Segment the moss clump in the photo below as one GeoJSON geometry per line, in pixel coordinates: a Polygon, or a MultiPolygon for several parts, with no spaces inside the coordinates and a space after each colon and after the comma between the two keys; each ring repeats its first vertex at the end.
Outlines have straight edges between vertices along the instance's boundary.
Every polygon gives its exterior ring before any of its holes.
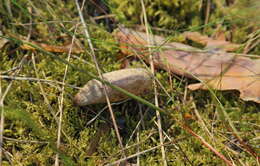
{"type": "MultiPolygon", "coordinates": [[[[200,12],[200,8],[201,2],[196,0],[174,0],[170,1],[164,0],[163,1],[159,0],[153,1],[145,1],[145,4],[147,13],[148,21],[152,26],[157,27],[162,27],[168,29],[176,29],[185,28],[191,25],[197,26],[201,23],[199,22],[200,12]]],[[[140,1],[130,0],[123,2],[119,0],[113,0],[109,2],[113,10],[117,15],[119,20],[124,22],[126,24],[140,24],[142,19],[140,16],[142,16],[142,10],[140,1]]]]}

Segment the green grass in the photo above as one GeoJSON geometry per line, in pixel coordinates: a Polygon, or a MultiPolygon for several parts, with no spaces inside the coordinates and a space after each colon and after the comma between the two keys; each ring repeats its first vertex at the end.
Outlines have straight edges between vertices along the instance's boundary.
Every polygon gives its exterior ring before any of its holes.
{"type": "MultiPolygon", "coordinates": [[[[3,93],[11,83],[12,84],[4,100],[4,113],[3,152],[2,161],[3,165],[54,165],[56,153],[60,154],[59,161],[64,165],[101,165],[114,162],[122,158],[123,156],[106,104],[79,107],[73,106],[72,99],[79,90],[66,85],[81,87],[97,73],[90,55],[90,51],[83,33],[83,29],[80,25],[75,32],[76,23],[80,23],[77,9],[74,1],[65,2],[58,0],[41,1],[29,0],[12,1],[5,0],[0,6],[0,26],[4,36],[12,40],[0,50],[0,69],[1,75],[28,77],[62,82],[64,75],[68,54],[46,52],[39,49],[35,51],[25,51],[20,48],[21,43],[14,39],[20,36],[30,36],[31,40],[54,45],[62,45],[63,40],[71,41],[73,35],[79,40],[86,49],[84,53],[72,56],[69,61],[69,68],[66,76],[64,92],[61,84],[38,81],[1,79],[0,87],[3,93]],[[61,140],[60,149],[56,148],[59,115],[58,111],[61,104],[63,108],[61,140]],[[62,92],[65,100],[60,104],[62,92]],[[8,70],[21,66],[20,70],[8,70]],[[95,117],[103,108],[104,110],[101,114],[95,117]],[[67,36],[67,38],[60,40],[61,36],[67,36]],[[83,72],[88,71],[91,75],[83,72]],[[23,61],[22,65],[18,65],[23,61]]],[[[238,140],[232,135],[237,134],[259,154],[259,141],[260,119],[259,104],[251,102],[245,102],[239,99],[239,93],[234,91],[221,92],[197,91],[190,91],[185,88],[187,84],[194,81],[177,76],[171,75],[165,71],[157,70],[156,76],[170,96],[167,95],[163,89],[159,87],[159,107],[168,112],[162,115],[162,128],[165,133],[165,146],[168,165],[225,165],[223,161],[213,153],[197,139],[181,127],[182,123],[189,127],[229,160],[233,161],[237,165],[258,165],[257,160],[244,147],[238,148],[229,142],[238,140]],[[233,146],[233,150],[229,147],[233,146]]],[[[208,24],[204,25],[204,18],[201,14],[200,4],[196,4],[190,9],[190,2],[186,1],[179,6],[172,4],[156,2],[153,4],[145,2],[148,20],[152,27],[157,27],[171,31],[169,32],[153,30],[154,33],[170,37],[174,41],[182,41],[181,32],[188,30],[202,32],[205,26],[205,34],[213,34],[217,24],[221,24],[221,28],[228,33],[233,33],[233,41],[244,44],[251,38],[252,34],[258,34],[257,23],[243,23],[232,14],[223,16],[223,11],[218,8],[214,8],[208,24]],[[174,6],[177,12],[173,14],[168,8],[174,6]],[[185,18],[193,13],[195,17],[185,18]],[[152,16],[157,13],[160,18],[152,16]]],[[[161,147],[153,148],[160,145],[155,109],[151,108],[154,103],[153,94],[148,94],[141,97],[151,103],[146,105],[133,99],[112,105],[115,116],[117,120],[126,155],[130,156],[148,150],[139,156],[140,165],[162,165],[161,147]]],[[[83,11],[86,20],[100,68],[106,72],[120,69],[121,62],[117,58],[121,56],[120,50],[112,34],[107,31],[105,22],[95,23],[91,20],[89,14],[94,12],[95,6],[88,1],[83,11]]],[[[138,1],[130,1],[120,4],[118,0],[103,2],[108,5],[120,23],[132,26],[140,23],[141,5],[138,1]],[[129,8],[123,7],[128,4],[129,8]]],[[[135,61],[130,65],[144,68],[144,64],[139,61],[135,61]]],[[[251,50],[251,54],[260,54],[259,46],[251,50]]],[[[127,161],[137,163],[137,155],[127,161]]]]}

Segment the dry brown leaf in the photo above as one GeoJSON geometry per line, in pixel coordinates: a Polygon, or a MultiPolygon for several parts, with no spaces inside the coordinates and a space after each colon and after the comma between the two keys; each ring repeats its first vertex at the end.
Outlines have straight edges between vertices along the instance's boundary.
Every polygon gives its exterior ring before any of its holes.
{"type": "Polygon", "coordinates": [[[60,46],[52,45],[47,44],[34,41],[27,41],[27,39],[25,36],[9,33],[8,34],[9,36],[18,40],[20,40],[24,42],[21,46],[22,49],[27,50],[35,51],[36,49],[36,48],[32,46],[34,45],[46,51],[56,53],[69,53],[69,52],[71,48],[71,53],[75,54],[79,54],[84,52],[83,46],[81,44],[78,40],[75,40],[72,47],[72,43],[70,41],[66,41],[66,44],[60,46]],[[26,44],[26,43],[30,43],[31,44],[26,44]]]}
{"type": "MultiPolygon", "coordinates": [[[[85,51],[81,48],[81,47],[74,43],[72,48],[72,45],[73,44],[69,44],[62,46],[57,46],[49,45],[44,43],[34,42],[30,42],[33,44],[45,50],[45,51],[57,53],[68,53],[71,47],[72,49],[71,52],[75,54],[79,54],[85,51]]],[[[35,50],[35,48],[30,45],[26,44],[23,44],[21,47],[22,49],[27,50],[35,50]]]]}
{"type": "Polygon", "coordinates": [[[185,32],[184,35],[186,38],[195,42],[199,43],[203,45],[207,48],[216,48],[220,49],[224,51],[231,52],[237,50],[237,49],[242,46],[238,44],[231,43],[225,40],[225,36],[222,35],[224,34],[219,34],[219,36],[217,36],[217,39],[213,39],[208,37],[209,36],[201,35],[200,33],[196,32],[185,32]]]}
{"type": "MultiPolygon", "coordinates": [[[[112,84],[124,89],[133,94],[138,95],[142,94],[142,93],[150,91],[152,87],[152,78],[150,74],[144,69],[140,68],[134,68],[130,69],[124,69],[111,72],[103,74],[103,78],[108,81],[112,84]]],[[[103,86],[101,82],[96,80],[90,80],[76,95],[74,98],[74,103],[77,105],[82,106],[91,104],[104,103],[106,102],[106,97],[103,90],[103,86]]],[[[128,98],[128,96],[118,91],[111,88],[111,87],[107,86],[107,93],[109,98],[111,102],[115,102],[123,100],[128,98]]]]}
{"type": "MultiPolygon", "coordinates": [[[[255,60],[232,53],[228,53],[221,51],[210,51],[206,52],[180,43],[164,43],[164,38],[159,36],[152,36],[154,41],[160,49],[156,49],[156,53],[154,53],[154,63],[156,67],[170,71],[176,74],[183,75],[190,78],[199,80],[203,83],[193,84],[187,86],[192,90],[213,88],[219,90],[236,90],[240,91],[240,97],[244,100],[248,101],[249,100],[260,103],[260,60],[255,60]]],[[[138,55],[146,61],[149,62],[148,55],[148,45],[146,41],[146,34],[141,32],[133,31],[122,27],[119,32],[113,33],[119,42],[123,53],[128,55],[138,53],[138,55]]],[[[207,42],[206,38],[200,38],[201,41],[207,42]]]]}

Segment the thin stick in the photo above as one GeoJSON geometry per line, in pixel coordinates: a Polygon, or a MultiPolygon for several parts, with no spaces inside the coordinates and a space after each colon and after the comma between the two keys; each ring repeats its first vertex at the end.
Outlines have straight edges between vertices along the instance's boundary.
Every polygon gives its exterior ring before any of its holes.
{"type": "MultiPolygon", "coordinates": [[[[161,123],[161,119],[160,112],[156,110],[156,112],[158,127],[159,135],[161,148],[162,158],[164,166],[167,166],[167,162],[166,158],[165,149],[163,145],[164,141],[162,127],[161,123]]],[[[147,18],[146,11],[145,7],[144,2],[145,1],[141,0],[141,2],[144,18],[145,25],[146,29],[147,41],[149,46],[152,44],[149,33],[148,24],[147,18]]],[[[154,90],[155,98],[155,104],[158,108],[159,105],[158,100],[158,96],[157,85],[155,79],[153,79],[154,90]]],[[[153,76],[155,75],[154,68],[153,58],[151,48],[149,47],[149,52],[151,53],[149,57],[150,61],[151,73],[152,71],[153,76]]]]}
{"type": "MultiPolygon", "coordinates": [[[[13,80],[10,82],[4,92],[3,94],[2,91],[2,85],[1,80],[2,80],[0,76],[0,105],[1,111],[0,128],[0,166],[2,166],[2,159],[3,155],[2,157],[3,149],[3,140],[4,124],[4,100],[7,94],[11,88],[11,87],[13,84],[13,80]]],[[[17,71],[14,74],[14,76],[20,72],[24,63],[25,58],[26,60],[27,55],[25,55],[22,59],[18,66],[19,66],[17,71]]]]}
{"type": "Polygon", "coordinates": [[[210,137],[212,139],[214,139],[214,137],[207,127],[199,113],[196,107],[196,105],[193,101],[192,105],[194,109],[194,112],[198,119],[198,121],[202,127],[210,137]]]}
{"type": "Polygon", "coordinates": [[[186,125],[182,125],[182,128],[186,130],[185,131],[189,132],[189,133],[202,142],[202,144],[206,146],[210,150],[214,153],[221,159],[229,166],[233,166],[232,162],[225,157],[225,156],[220,153],[215,149],[200,136],[198,135],[187,126],[186,125]]]}
{"type": "Polygon", "coordinates": [[[118,160],[109,164],[106,165],[109,166],[110,166],[118,164],[129,159],[134,158],[138,156],[146,153],[161,147],[162,146],[168,145],[172,143],[172,141],[166,143],[165,144],[156,146],[146,150],[140,152],[129,156],[125,158],[118,160]]]}
{"type": "Polygon", "coordinates": [[[206,29],[207,25],[206,27],[207,23],[208,25],[210,14],[211,0],[207,0],[206,4],[207,2],[206,7],[205,20],[204,25],[205,25],[203,30],[204,30],[205,33],[206,29]]]}
{"type": "MultiPolygon", "coordinates": [[[[137,143],[140,143],[140,126],[138,126],[137,137],[137,143]]],[[[140,155],[138,155],[137,158],[137,166],[140,166],[140,155]]],[[[140,146],[137,146],[137,153],[140,153],[140,146]]]]}
{"type": "MultiPolygon", "coordinates": [[[[44,82],[51,85],[52,84],[59,84],[64,86],[68,86],[68,87],[76,89],[80,89],[79,87],[72,85],[57,81],[51,80],[42,79],[38,78],[31,77],[27,77],[23,76],[25,77],[16,76],[0,75],[0,78],[9,80],[13,80],[28,81],[44,82]]],[[[53,85],[51,86],[55,86],[55,87],[57,86],[53,85]]]]}
{"type": "MultiPolygon", "coordinates": [[[[136,126],[129,138],[127,144],[126,142],[126,147],[127,147],[129,143],[132,139],[134,135],[136,132],[140,131],[140,128],[143,121],[143,117],[142,115],[136,126]]],[[[144,113],[144,115],[148,112],[149,108],[147,108],[144,113]]],[[[139,111],[142,112],[142,110],[140,106],[139,107],[139,111]]]]}
{"type": "Polygon", "coordinates": [[[2,158],[3,148],[2,150],[3,146],[3,136],[4,126],[3,128],[4,124],[4,110],[2,96],[2,85],[1,80],[2,80],[0,77],[0,104],[1,112],[0,127],[0,166],[2,166],[2,158]]]}
{"type": "MultiPolygon", "coordinates": [[[[58,123],[57,140],[57,149],[59,149],[60,145],[61,135],[62,123],[63,109],[64,95],[65,85],[64,87],[65,83],[65,82],[68,70],[68,65],[66,65],[65,68],[63,80],[62,82],[63,84],[60,97],[61,99],[60,98],[59,109],[59,114],[60,114],[58,123]]],[[[72,38],[71,47],[70,47],[67,59],[68,63],[70,61],[72,50],[73,44],[75,40],[75,36],[77,29],[78,25],[77,25],[74,31],[74,34],[72,38]]],[[[55,162],[55,166],[59,166],[59,153],[56,154],[55,162]]]]}
{"type": "MultiPolygon", "coordinates": [[[[2,166],[2,159],[3,155],[2,157],[3,149],[3,140],[4,124],[4,100],[7,94],[11,88],[12,84],[13,84],[13,80],[10,82],[4,92],[3,94],[2,92],[2,88],[1,77],[0,79],[0,106],[1,110],[0,125],[0,166],[2,166]]],[[[19,66],[19,69],[13,74],[15,75],[17,74],[21,71],[22,67],[23,63],[24,65],[24,60],[25,60],[27,56],[24,56],[18,66],[19,66]]]]}
{"type": "MultiPolygon", "coordinates": [[[[81,21],[84,28],[85,35],[89,45],[91,52],[91,56],[95,64],[96,68],[97,71],[100,79],[104,80],[96,58],[94,48],[91,41],[87,26],[85,22],[81,11],[80,8],[78,0],[75,0],[75,1],[79,15],[81,21]]],[[[125,149],[124,148],[121,138],[115,118],[110,101],[108,97],[107,91],[107,87],[104,83],[103,86],[103,88],[109,110],[110,114],[114,127],[121,149],[125,149]]],[[[123,155],[126,156],[124,151],[123,150],[123,155]]]]}
{"type": "Polygon", "coordinates": [[[10,141],[22,143],[31,143],[42,144],[46,144],[51,143],[46,141],[46,142],[41,141],[29,140],[23,140],[11,138],[3,136],[3,139],[10,141]]]}

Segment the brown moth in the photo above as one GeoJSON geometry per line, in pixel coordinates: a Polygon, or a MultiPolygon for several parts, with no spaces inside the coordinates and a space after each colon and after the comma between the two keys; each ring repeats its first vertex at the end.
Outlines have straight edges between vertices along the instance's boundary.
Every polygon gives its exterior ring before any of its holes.
{"type": "MultiPolygon", "coordinates": [[[[124,89],[131,93],[138,95],[142,94],[151,90],[152,86],[152,76],[149,72],[144,69],[140,68],[131,68],[127,69],[124,69],[111,72],[110,72],[103,74],[103,78],[108,81],[112,84],[124,89]]],[[[82,106],[91,104],[104,103],[106,102],[106,99],[102,83],[99,81],[94,79],[89,81],[88,81],[86,85],[78,92],[74,98],[74,103],[77,105],[82,106]]],[[[111,102],[115,102],[123,100],[128,98],[128,96],[106,85],[107,89],[107,93],[109,98],[111,102]]]]}

